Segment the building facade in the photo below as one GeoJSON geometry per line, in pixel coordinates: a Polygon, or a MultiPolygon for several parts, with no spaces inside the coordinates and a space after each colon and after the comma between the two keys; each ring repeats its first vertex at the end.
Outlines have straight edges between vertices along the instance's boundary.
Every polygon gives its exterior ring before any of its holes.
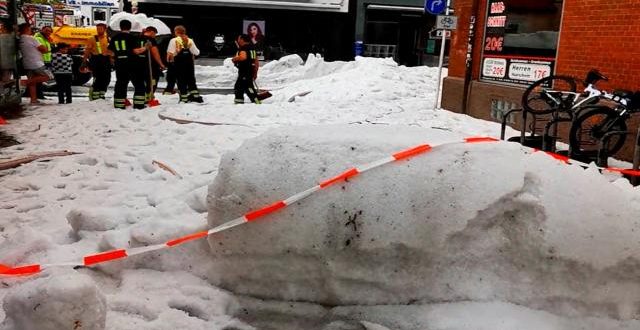
{"type": "MultiPolygon", "coordinates": [[[[439,55],[442,37],[433,28],[435,24],[435,16],[424,12],[425,0],[353,0],[358,2],[355,8],[355,43],[361,43],[362,49],[360,55],[378,57],[393,57],[397,63],[408,66],[423,65],[437,65],[437,57],[439,55]]],[[[447,41],[445,47],[449,46],[447,41]]]]}
{"type": "Polygon", "coordinates": [[[234,40],[240,33],[251,34],[251,28],[259,30],[258,35],[254,41],[259,51],[267,60],[293,53],[304,55],[308,53],[320,53],[330,60],[336,60],[353,58],[353,34],[354,29],[353,16],[349,14],[350,5],[354,4],[348,0],[190,0],[139,0],[137,4],[138,12],[161,19],[171,27],[180,24],[185,26],[205,55],[227,57],[235,52],[234,40]],[[218,51],[214,46],[214,39],[216,35],[224,36],[225,46],[218,51]]]}
{"type": "MultiPolygon", "coordinates": [[[[632,90],[640,90],[640,49],[636,46],[640,40],[640,1],[634,0],[607,1],[603,0],[455,0],[454,10],[459,19],[458,30],[453,33],[450,57],[449,75],[444,81],[442,104],[444,108],[485,119],[498,121],[505,112],[512,108],[519,108],[522,93],[527,85],[538,79],[551,74],[569,75],[583,79],[590,69],[595,68],[608,77],[610,81],[597,84],[600,89],[610,90],[616,88],[632,90]]],[[[638,119],[633,117],[629,125],[634,131],[637,127],[638,119]]],[[[630,144],[624,152],[628,155],[631,151],[630,144]]]]}
{"type": "Polygon", "coordinates": [[[276,59],[283,55],[295,53],[304,56],[308,53],[320,53],[328,60],[353,60],[355,55],[378,57],[393,57],[400,65],[419,65],[436,63],[436,57],[439,53],[441,40],[432,28],[435,23],[435,16],[423,14],[424,0],[137,0],[137,7],[139,12],[161,19],[171,27],[180,24],[184,24],[207,55],[226,57],[236,51],[233,42],[238,34],[247,32],[247,23],[258,23],[264,40],[260,46],[265,60],[276,59]],[[227,44],[222,50],[215,49],[213,42],[215,36],[223,36],[227,44]]]}

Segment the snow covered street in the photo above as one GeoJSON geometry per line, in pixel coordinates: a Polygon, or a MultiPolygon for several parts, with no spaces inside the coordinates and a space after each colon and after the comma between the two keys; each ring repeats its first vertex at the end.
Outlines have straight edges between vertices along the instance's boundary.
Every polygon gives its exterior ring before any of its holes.
{"type": "MultiPolygon", "coordinates": [[[[455,212],[447,210],[452,228],[441,222],[443,232],[454,231],[454,224],[483,218],[487,205],[500,205],[533,222],[544,218],[546,257],[571,260],[561,267],[539,270],[548,277],[517,278],[513,287],[498,287],[498,279],[479,288],[475,274],[465,274],[469,269],[487,270],[496,259],[489,251],[482,256],[485,264],[436,274],[412,274],[406,284],[419,287],[412,302],[372,293],[370,298],[346,299],[340,291],[331,299],[320,299],[303,289],[322,289],[292,274],[290,287],[268,287],[282,282],[256,281],[253,285],[217,287],[214,283],[229,283],[227,276],[242,276],[242,269],[219,269],[219,282],[212,273],[212,252],[205,238],[176,247],[139,255],[93,267],[46,267],[41,274],[27,277],[0,277],[1,329],[143,329],[360,329],[499,330],[640,329],[639,270],[640,190],[612,173],[566,165],[517,145],[498,142],[494,145],[459,147],[430,165],[417,161],[421,169],[466,168],[477,176],[461,178],[453,174],[424,187],[426,196],[440,197],[437,204],[459,203],[455,212]],[[445,274],[457,282],[451,292],[434,292],[427,281],[445,274]],[[586,290],[582,283],[597,286],[597,290],[562,295],[551,305],[544,298],[563,291],[562,282],[573,290],[586,290]],[[470,153],[464,168],[453,164],[457,156],[470,153]],[[477,198],[453,200],[466,191],[477,193],[477,198]],[[510,295],[526,287],[526,302],[510,295]],[[443,186],[460,188],[460,193],[439,193],[443,186]],[[516,185],[520,195],[504,202],[516,185]]],[[[207,195],[226,153],[232,152],[252,162],[251,172],[240,172],[224,184],[247,180],[247,185],[227,188],[255,192],[255,187],[270,186],[274,195],[285,197],[293,182],[277,184],[259,171],[273,167],[277,156],[247,158],[248,140],[297,126],[338,125],[370,134],[380,128],[388,132],[396,127],[406,127],[410,134],[389,137],[389,146],[418,138],[433,145],[472,136],[499,136],[500,125],[443,110],[434,110],[437,68],[399,66],[390,59],[360,58],[353,62],[329,62],[312,55],[305,61],[294,54],[261,67],[258,84],[274,94],[261,105],[233,105],[233,95],[205,95],[203,104],[178,104],[178,95],[156,95],[162,105],[142,110],[114,110],[110,91],[105,102],[75,98],[73,104],[59,105],[51,98],[44,105],[27,109],[24,118],[12,120],[3,129],[22,143],[0,150],[0,162],[45,151],[70,150],[81,154],[45,159],[0,172],[0,265],[82,263],[82,257],[104,251],[159,244],[189,234],[209,229],[207,195]],[[159,115],[217,125],[182,124],[161,119],[159,115]],[[157,165],[168,165],[177,176],[157,165]]],[[[235,68],[227,61],[220,67],[196,67],[198,85],[205,88],[230,87],[236,78],[235,68]]],[[[269,222],[263,230],[249,229],[250,223],[233,230],[233,235],[248,241],[240,245],[256,252],[269,241],[269,222]]],[[[473,252],[488,251],[503,239],[490,224],[464,234],[474,235],[473,252]]],[[[389,197],[389,205],[409,199],[407,192],[397,188],[389,197]]],[[[372,287],[372,282],[358,274],[349,290],[372,287]]],[[[520,224],[508,237],[525,239],[532,228],[520,224]]],[[[315,241],[314,231],[302,230],[294,240],[299,243],[315,241]]],[[[512,250],[525,264],[541,256],[512,250]]],[[[304,262],[284,258],[300,277],[304,262]]],[[[224,210],[218,214],[239,217],[243,205],[224,210]]],[[[379,158],[366,150],[370,162],[398,150],[381,148],[379,158]]],[[[271,249],[287,245],[287,234],[280,234],[271,249]]],[[[451,250],[442,250],[442,261],[456,263],[451,250]]],[[[294,163],[280,172],[306,172],[294,163]]],[[[365,199],[381,193],[364,185],[365,199]]],[[[246,278],[268,276],[257,267],[246,278]]],[[[408,185],[417,184],[395,174],[390,176],[408,185]]],[[[387,281],[399,288],[404,284],[401,278],[387,281]]],[[[339,174],[344,167],[326,172],[326,177],[339,174]]],[[[335,148],[328,144],[327,155],[334,155],[335,148]]],[[[308,130],[309,142],[318,133],[308,130]]],[[[371,274],[380,282],[385,274],[371,274]]],[[[274,213],[268,221],[280,221],[274,213]]],[[[357,291],[366,298],[368,291],[357,291]]]]}

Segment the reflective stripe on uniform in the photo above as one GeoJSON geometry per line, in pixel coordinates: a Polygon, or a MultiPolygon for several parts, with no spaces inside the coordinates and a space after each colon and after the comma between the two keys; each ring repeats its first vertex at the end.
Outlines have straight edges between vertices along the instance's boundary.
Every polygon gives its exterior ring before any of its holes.
{"type": "Polygon", "coordinates": [[[135,95],[134,98],[134,102],[133,100],[134,105],[144,105],[145,101],[146,101],[146,97],[143,95],[135,95]]]}
{"type": "Polygon", "coordinates": [[[125,103],[125,99],[114,98],[114,107],[117,108],[125,109],[126,108],[125,103]]]}
{"type": "Polygon", "coordinates": [[[119,40],[120,43],[118,43],[118,40],[114,42],[114,45],[116,49],[116,51],[126,51],[126,45],[125,40],[119,40]]]}

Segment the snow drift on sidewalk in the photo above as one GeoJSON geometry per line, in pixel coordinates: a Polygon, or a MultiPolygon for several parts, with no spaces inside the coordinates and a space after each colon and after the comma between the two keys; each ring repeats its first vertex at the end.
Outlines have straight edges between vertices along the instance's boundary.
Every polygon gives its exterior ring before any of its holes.
{"type": "MultiPolygon", "coordinates": [[[[210,276],[214,283],[238,293],[278,300],[308,301],[325,305],[400,304],[469,301],[504,301],[565,315],[597,316],[627,319],[638,317],[639,285],[636,280],[640,242],[634,238],[640,228],[637,219],[640,209],[618,188],[609,184],[599,173],[564,165],[542,153],[529,154],[516,144],[495,142],[482,144],[459,144],[437,147],[430,153],[376,169],[329,188],[270,216],[209,238],[215,265],[210,276]]],[[[355,165],[368,163],[418,144],[463,140],[460,136],[440,131],[406,127],[317,126],[280,128],[245,142],[238,150],[222,157],[218,175],[209,190],[209,225],[213,227],[243,214],[300,192],[355,165]]]]}

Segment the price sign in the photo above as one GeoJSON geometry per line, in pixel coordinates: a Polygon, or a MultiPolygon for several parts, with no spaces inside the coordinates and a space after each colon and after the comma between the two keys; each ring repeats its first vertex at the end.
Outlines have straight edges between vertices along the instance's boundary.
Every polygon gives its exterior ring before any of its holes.
{"type": "Polygon", "coordinates": [[[497,78],[504,78],[506,74],[507,64],[506,59],[494,58],[486,58],[483,63],[483,76],[497,78]]]}
{"type": "Polygon", "coordinates": [[[543,64],[523,63],[511,63],[509,66],[509,78],[516,80],[522,80],[526,81],[533,82],[545,77],[549,76],[551,73],[551,66],[543,64]]]}

